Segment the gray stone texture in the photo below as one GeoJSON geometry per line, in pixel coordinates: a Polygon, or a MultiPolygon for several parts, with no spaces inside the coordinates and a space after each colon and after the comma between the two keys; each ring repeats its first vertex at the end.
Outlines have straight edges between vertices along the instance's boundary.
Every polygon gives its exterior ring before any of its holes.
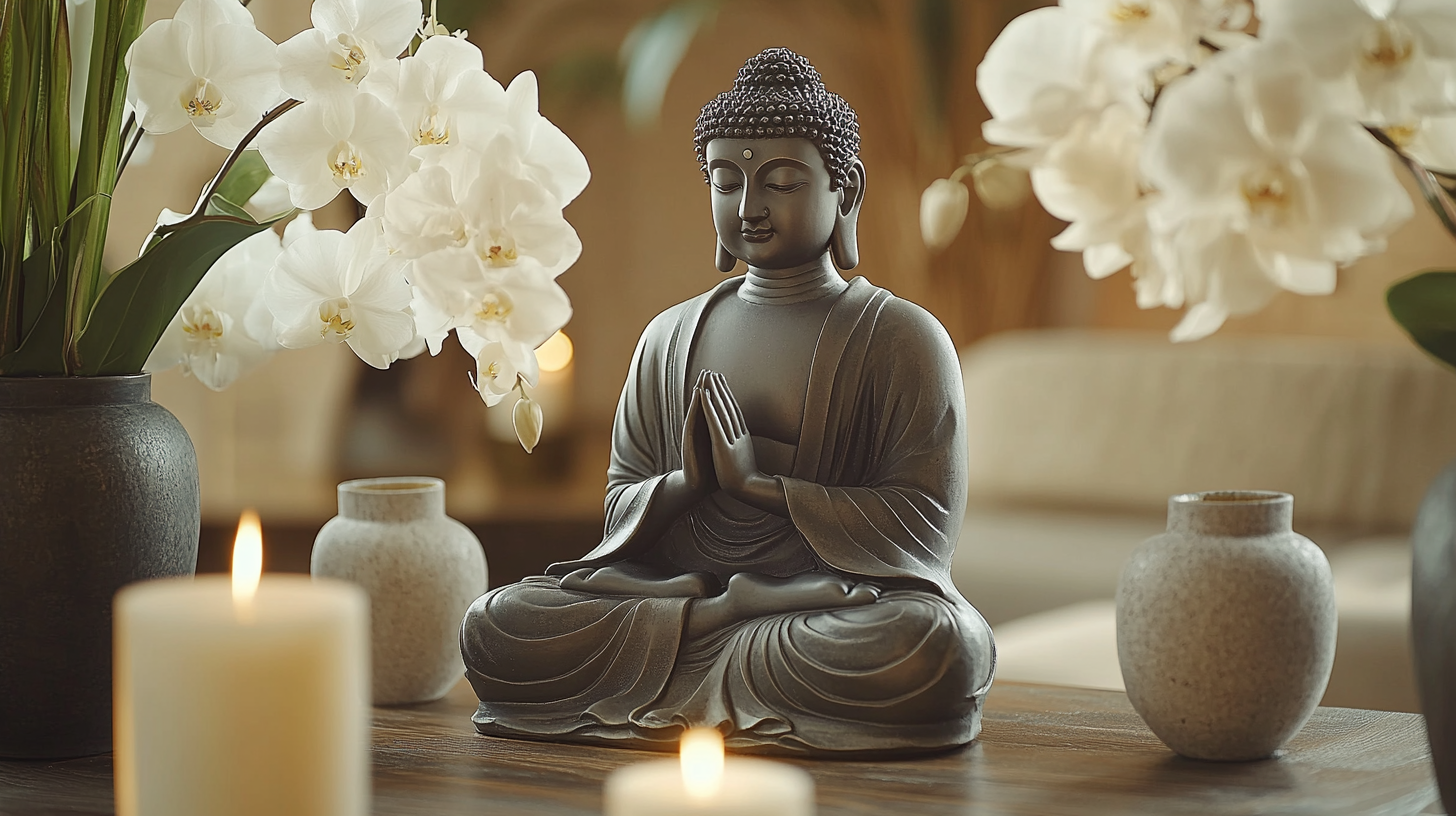
{"type": "Polygon", "coordinates": [[[122,586],[140,580],[194,573],[200,527],[200,498],[197,463],[191,440],[177,418],[151,400],[151,375],[108,377],[0,378],[0,606],[0,758],[53,758],[98,754],[112,750],[112,598],[122,586]]]}

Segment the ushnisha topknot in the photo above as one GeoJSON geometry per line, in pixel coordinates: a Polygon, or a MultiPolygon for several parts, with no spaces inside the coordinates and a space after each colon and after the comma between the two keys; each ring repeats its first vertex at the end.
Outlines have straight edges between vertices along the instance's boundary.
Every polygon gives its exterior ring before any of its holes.
{"type": "Polygon", "coordinates": [[[706,145],[715,138],[761,139],[788,137],[805,138],[815,144],[831,176],[831,189],[840,189],[849,183],[849,171],[858,157],[859,135],[857,115],[842,98],[826,89],[820,75],[807,59],[786,48],[768,48],[748,60],[740,70],[731,90],[717,96],[703,107],[696,124],[694,140],[698,159],[707,179],[706,145]]]}

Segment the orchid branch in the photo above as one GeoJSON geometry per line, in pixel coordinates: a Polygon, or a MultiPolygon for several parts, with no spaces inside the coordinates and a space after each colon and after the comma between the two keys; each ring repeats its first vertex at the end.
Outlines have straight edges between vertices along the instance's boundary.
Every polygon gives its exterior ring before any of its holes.
{"type": "Polygon", "coordinates": [[[1451,190],[1441,183],[1441,177],[1451,178],[1445,174],[1438,175],[1425,167],[1416,159],[1407,153],[1381,128],[1373,125],[1364,125],[1365,129],[1382,145],[1392,152],[1411,174],[1426,201],[1438,217],[1449,234],[1456,238],[1456,201],[1451,190]]]}
{"type": "Polygon", "coordinates": [[[137,128],[134,134],[129,133],[124,129],[123,139],[127,142],[117,169],[117,176],[119,181],[129,163],[133,154],[147,133],[143,129],[137,128]]]}
{"type": "Polygon", "coordinates": [[[289,99],[266,113],[262,118],[244,137],[229,155],[214,178],[204,190],[193,210],[185,219],[172,224],[158,226],[154,231],[153,235],[159,238],[177,230],[197,224],[218,221],[237,223],[250,223],[236,217],[221,215],[205,215],[206,208],[227,175],[249,145],[265,127],[289,111],[301,104],[301,100],[289,99]]]}
{"type": "Polygon", "coordinates": [[[998,160],[1005,157],[1025,153],[1027,149],[1021,147],[991,146],[984,150],[969,154],[963,157],[961,165],[949,176],[951,181],[962,182],[966,175],[974,173],[977,167],[988,161],[998,160]]]}

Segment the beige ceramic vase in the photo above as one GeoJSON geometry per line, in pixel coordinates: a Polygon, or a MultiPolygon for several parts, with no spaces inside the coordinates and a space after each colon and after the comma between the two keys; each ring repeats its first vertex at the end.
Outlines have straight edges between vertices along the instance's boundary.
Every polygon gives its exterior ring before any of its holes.
{"type": "Polygon", "coordinates": [[[1291,530],[1293,498],[1288,494],[1265,492],[1209,492],[1171,497],[1167,532],[1143,542],[1126,564],[1117,591],[1117,643],[1122,672],[1130,702],[1160,740],[1182,756],[1210,760],[1251,760],[1269,757],[1303,727],[1324,693],[1333,661],[1336,635],[1336,607],[1329,561],[1314,543],[1291,530]]]}
{"type": "Polygon", "coordinates": [[[487,589],[487,565],[481,545],[469,528],[445,515],[444,482],[436,478],[407,477],[347,481],[338,485],[339,515],[325,524],[318,535],[311,557],[311,574],[352,581],[363,586],[370,598],[373,703],[377,705],[407,704],[440,699],[465,673],[459,646],[459,629],[466,610],[487,589]]]}

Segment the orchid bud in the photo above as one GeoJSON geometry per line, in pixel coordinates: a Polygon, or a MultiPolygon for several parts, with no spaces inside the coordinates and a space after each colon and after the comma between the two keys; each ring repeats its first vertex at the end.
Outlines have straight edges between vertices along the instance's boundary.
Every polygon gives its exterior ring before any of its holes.
{"type": "Polygon", "coordinates": [[[544,421],[542,409],[539,404],[528,396],[522,396],[516,403],[513,410],[513,425],[518,439],[527,453],[531,453],[540,440],[544,421]]]}
{"type": "Polygon", "coordinates": [[[1031,194],[1029,174],[1026,170],[995,158],[990,158],[977,163],[972,170],[973,181],[977,195],[984,205],[993,210],[1009,210],[1021,206],[1031,194]]]}
{"type": "Polygon", "coordinates": [[[969,203],[969,192],[963,183],[947,179],[937,179],[928,186],[922,195],[920,211],[920,226],[924,243],[933,253],[942,250],[952,242],[961,228],[967,215],[969,203]]]}

